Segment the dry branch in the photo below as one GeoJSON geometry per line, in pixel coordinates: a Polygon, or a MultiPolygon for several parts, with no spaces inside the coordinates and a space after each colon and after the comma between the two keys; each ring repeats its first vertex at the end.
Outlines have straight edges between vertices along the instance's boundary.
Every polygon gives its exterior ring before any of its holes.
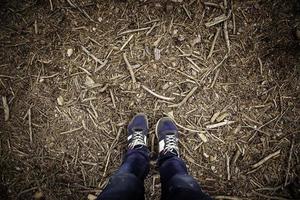
{"type": "Polygon", "coordinates": [[[170,105],[167,107],[179,107],[186,103],[187,101],[194,93],[198,88],[197,86],[193,88],[192,89],[185,97],[181,102],[177,104],[170,105]]]}
{"type": "Polygon", "coordinates": [[[235,123],[235,121],[231,121],[225,120],[224,121],[219,123],[208,125],[206,127],[207,129],[211,129],[221,127],[227,125],[229,125],[235,123]]]}
{"type": "Polygon", "coordinates": [[[94,55],[88,50],[83,46],[81,46],[82,50],[89,56],[98,63],[102,65],[104,63],[94,55]]]}
{"type": "Polygon", "coordinates": [[[172,101],[176,98],[172,97],[166,97],[162,95],[160,95],[154,92],[145,86],[143,85],[141,85],[142,88],[151,94],[160,99],[168,101],[172,101]]]}
{"type": "Polygon", "coordinates": [[[279,155],[281,151],[282,150],[278,150],[275,152],[270,154],[266,157],[262,159],[258,162],[256,164],[252,165],[252,168],[256,168],[262,165],[270,159],[279,155]]]}
{"type": "Polygon", "coordinates": [[[136,83],[136,79],[134,74],[133,69],[127,58],[126,53],[123,53],[123,58],[126,64],[127,68],[129,72],[133,83],[136,83]]]}

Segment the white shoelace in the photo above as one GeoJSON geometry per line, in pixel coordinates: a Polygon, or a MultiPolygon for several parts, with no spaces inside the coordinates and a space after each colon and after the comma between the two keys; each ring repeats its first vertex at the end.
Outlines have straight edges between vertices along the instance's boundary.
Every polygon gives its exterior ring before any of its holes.
{"type": "Polygon", "coordinates": [[[178,155],[178,153],[179,149],[177,143],[178,140],[176,136],[174,135],[166,135],[165,144],[164,152],[166,153],[167,152],[175,153],[172,151],[175,150],[178,155]]]}
{"type": "Polygon", "coordinates": [[[137,145],[144,145],[146,144],[145,137],[142,133],[141,131],[135,131],[137,132],[133,133],[132,137],[132,141],[129,145],[128,144],[129,148],[133,148],[137,145]]]}

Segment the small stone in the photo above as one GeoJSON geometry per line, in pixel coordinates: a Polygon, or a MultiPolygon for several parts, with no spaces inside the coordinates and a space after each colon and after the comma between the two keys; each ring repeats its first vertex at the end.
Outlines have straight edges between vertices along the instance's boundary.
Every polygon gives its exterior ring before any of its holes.
{"type": "Polygon", "coordinates": [[[58,105],[62,106],[64,104],[64,100],[62,96],[59,96],[57,99],[58,105]]]}
{"type": "Polygon", "coordinates": [[[87,198],[89,200],[96,200],[97,198],[95,195],[91,194],[89,194],[87,198]]]}
{"type": "Polygon", "coordinates": [[[67,56],[70,57],[71,57],[73,53],[73,49],[71,48],[70,47],[67,51],[67,56]]]}
{"type": "Polygon", "coordinates": [[[44,196],[42,192],[41,191],[37,191],[36,193],[35,191],[34,198],[35,200],[39,200],[43,198],[44,196]]]}

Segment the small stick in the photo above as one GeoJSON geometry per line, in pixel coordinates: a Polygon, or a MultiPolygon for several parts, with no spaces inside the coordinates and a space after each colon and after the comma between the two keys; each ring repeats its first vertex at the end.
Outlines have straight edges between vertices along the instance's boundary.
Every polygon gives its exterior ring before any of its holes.
{"type": "Polygon", "coordinates": [[[83,128],[81,125],[80,127],[73,129],[63,132],[60,133],[60,135],[62,135],[70,133],[81,130],[83,128]]]}
{"type": "Polygon", "coordinates": [[[50,10],[53,11],[53,5],[52,0],[49,0],[50,6],[50,10]]]}
{"type": "Polygon", "coordinates": [[[216,41],[219,35],[221,29],[218,27],[216,33],[214,37],[210,51],[208,56],[207,59],[211,57],[213,53],[216,41]]]}
{"type": "Polygon", "coordinates": [[[133,34],[131,35],[130,36],[128,39],[123,45],[120,49],[121,52],[131,40],[133,38],[134,34],[133,34]]]}
{"type": "Polygon", "coordinates": [[[146,36],[148,36],[154,29],[157,25],[156,21],[151,28],[147,31],[146,36]]]}
{"type": "Polygon", "coordinates": [[[189,10],[184,6],[186,5],[183,5],[183,8],[187,15],[190,20],[192,20],[191,14],[189,10]]]}
{"type": "MultiPolygon", "coordinates": [[[[192,65],[191,66],[196,72],[200,72],[201,70],[201,68],[190,58],[185,56],[185,57],[192,65]]],[[[176,47],[182,54],[186,55],[186,53],[178,47],[176,47]]]]}
{"type": "Polygon", "coordinates": [[[126,55],[125,51],[123,54],[123,58],[126,64],[127,68],[129,72],[133,83],[136,83],[136,79],[134,74],[133,69],[126,56],[126,55]]]}
{"type": "Polygon", "coordinates": [[[216,82],[220,72],[220,69],[218,69],[215,75],[212,83],[210,87],[211,88],[213,88],[216,82]]]}
{"type": "Polygon", "coordinates": [[[116,106],[115,99],[113,94],[112,89],[109,89],[110,94],[114,108],[116,108],[116,106]]]}
{"type": "Polygon", "coordinates": [[[263,74],[263,66],[262,61],[258,56],[258,59],[260,67],[260,72],[262,76],[263,74]]]}
{"type": "Polygon", "coordinates": [[[223,27],[224,32],[224,36],[226,43],[226,47],[227,45],[228,52],[230,52],[230,43],[228,31],[228,23],[229,22],[225,21],[223,27]]]}
{"type": "Polygon", "coordinates": [[[186,103],[187,101],[194,93],[198,88],[197,86],[193,88],[192,89],[185,97],[181,102],[177,104],[170,105],[167,107],[179,107],[186,103]]]}
{"type": "Polygon", "coordinates": [[[223,14],[213,19],[212,21],[205,23],[205,26],[208,28],[212,26],[216,25],[225,21],[231,16],[229,15],[225,16],[227,15],[223,14]]]}
{"type": "Polygon", "coordinates": [[[89,75],[90,76],[92,76],[92,74],[86,69],[80,66],[77,67],[79,68],[89,75]]]}
{"type": "Polygon", "coordinates": [[[233,34],[236,35],[236,20],[234,12],[232,15],[233,27],[233,34]]]}
{"type": "Polygon", "coordinates": [[[5,121],[8,121],[10,115],[9,106],[8,105],[6,96],[2,96],[2,100],[4,112],[5,121]]]}
{"type": "Polygon", "coordinates": [[[205,6],[209,6],[217,8],[222,8],[219,4],[208,2],[204,2],[204,3],[205,6]]]}
{"type": "Polygon", "coordinates": [[[219,127],[232,124],[236,122],[235,121],[231,121],[225,120],[224,121],[219,123],[208,125],[205,127],[208,129],[218,128],[219,127]]]}
{"type": "Polygon", "coordinates": [[[96,68],[94,72],[96,73],[97,72],[103,68],[104,67],[105,67],[108,62],[107,58],[106,60],[104,60],[102,64],[98,67],[96,68]]]}
{"type": "Polygon", "coordinates": [[[150,29],[152,27],[147,27],[143,28],[135,29],[125,31],[117,35],[124,35],[125,34],[138,32],[150,29]]]}
{"type": "Polygon", "coordinates": [[[288,163],[286,175],[284,186],[287,186],[288,184],[289,173],[291,165],[292,154],[293,152],[294,143],[294,139],[293,138],[291,145],[289,153],[288,163]]]}
{"type": "Polygon", "coordinates": [[[231,179],[230,170],[230,159],[227,153],[227,151],[225,155],[226,159],[226,163],[227,175],[227,180],[229,181],[231,179]]]}
{"type": "Polygon", "coordinates": [[[33,140],[32,126],[31,119],[31,106],[28,110],[28,116],[29,130],[30,143],[32,144],[33,140]]]}
{"type": "Polygon", "coordinates": [[[232,196],[214,196],[214,199],[229,200],[244,200],[245,198],[236,197],[232,196]]]}
{"type": "Polygon", "coordinates": [[[192,129],[185,127],[177,122],[174,118],[174,117],[167,113],[165,113],[163,114],[171,118],[177,126],[187,131],[197,133],[201,132],[200,128],[199,130],[193,129],[192,129]]]}
{"type": "Polygon", "coordinates": [[[141,85],[142,88],[151,94],[160,99],[162,99],[168,101],[172,101],[176,98],[172,97],[166,97],[158,94],[154,92],[145,86],[143,85],[141,85]]]}
{"type": "Polygon", "coordinates": [[[83,46],[81,46],[82,50],[89,56],[98,63],[102,65],[104,63],[94,55],[88,50],[83,46]]]}
{"type": "Polygon", "coordinates": [[[34,21],[34,26],[35,34],[38,34],[38,29],[37,20],[34,21]]]}
{"type": "Polygon", "coordinates": [[[256,164],[252,165],[252,168],[256,168],[262,165],[267,161],[272,158],[280,154],[281,150],[277,150],[276,152],[270,154],[266,157],[262,159],[258,162],[256,164]]]}

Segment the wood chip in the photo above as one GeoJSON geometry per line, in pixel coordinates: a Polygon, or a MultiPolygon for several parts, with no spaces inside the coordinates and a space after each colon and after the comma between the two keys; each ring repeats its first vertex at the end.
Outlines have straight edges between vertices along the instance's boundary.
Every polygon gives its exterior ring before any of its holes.
{"type": "Polygon", "coordinates": [[[221,112],[220,111],[216,111],[218,112],[214,113],[210,120],[211,123],[214,123],[219,115],[220,115],[221,112]]]}
{"type": "Polygon", "coordinates": [[[208,141],[208,140],[205,134],[204,133],[206,132],[202,131],[198,133],[199,136],[201,140],[205,143],[209,142],[208,141]]]}
{"type": "Polygon", "coordinates": [[[10,115],[9,108],[7,101],[7,100],[6,96],[2,96],[2,101],[4,112],[4,117],[5,121],[8,121],[10,115]]]}

